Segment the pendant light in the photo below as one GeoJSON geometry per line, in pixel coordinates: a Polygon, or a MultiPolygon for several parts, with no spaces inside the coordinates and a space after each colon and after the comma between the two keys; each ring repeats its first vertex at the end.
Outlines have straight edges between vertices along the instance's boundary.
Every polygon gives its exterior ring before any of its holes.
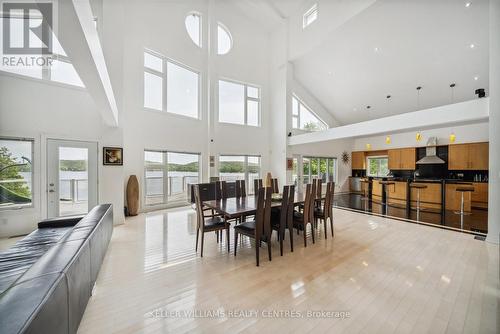
{"type": "MultiPolygon", "coordinates": [[[[422,88],[423,87],[420,86],[416,87],[417,93],[417,110],[420,110],[420,92],[422,88]]],[[[421,141],[422,137],[420,132],[417,132],[416,135],[416,140],[417,142],[421,141]]]]}

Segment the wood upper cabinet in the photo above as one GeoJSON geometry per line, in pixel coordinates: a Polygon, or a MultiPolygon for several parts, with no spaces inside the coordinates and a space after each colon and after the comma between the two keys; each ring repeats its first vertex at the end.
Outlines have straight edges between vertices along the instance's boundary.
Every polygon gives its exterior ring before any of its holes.
{"type": "Polygon", "coordinates": [[[351,161],[352,159],[351,168],[353,169],[357,169],[359,170],[367,168],[366,167],[365,160],[365,152],[352,152],[352,154],[351,161]]]}
{"type": "Polygon", "coordinates": [[[473,170],[489,170],[489,143],[474,143],[469,145],[469,149],[470,169],[473,170]]]}
{"type": "Polygon", "coordinates": [[[394,149],[388,150],[388,166],[390,170],[415,170],[416,166],[416,148],[404,148],[402,149],[394,149]]]}
{"type": "Polygon", "coordinates": [[[488,170],[489,158],[488,159],[489,143],[473,143],[471,144],[458,144],[449,146],[448,155],[448,170],[488,170]]]}

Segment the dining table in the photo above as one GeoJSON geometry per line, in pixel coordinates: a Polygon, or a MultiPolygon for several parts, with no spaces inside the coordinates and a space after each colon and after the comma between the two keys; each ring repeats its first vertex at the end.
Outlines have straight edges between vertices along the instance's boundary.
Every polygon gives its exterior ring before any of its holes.
{"type": "MultiPolygon", "coordinates": [[[[257,205],[257,196],[251,195],[243,197],[237,197],[215,200],[203,201],[204,206],[208,207],[230,219],[248,215],[252,215],[255,214],[257,205]]],[[[299,205],[305,203],[305,193],[296,192],[294,198],[294,205],[299,205]]],[[[281,200],[276,198],[271,201],[271,207],[275,207],[277,208],[281,207],[281,200]]],[[[324,197],[314,199],[318,202],[324,200],[324,197]]]]}

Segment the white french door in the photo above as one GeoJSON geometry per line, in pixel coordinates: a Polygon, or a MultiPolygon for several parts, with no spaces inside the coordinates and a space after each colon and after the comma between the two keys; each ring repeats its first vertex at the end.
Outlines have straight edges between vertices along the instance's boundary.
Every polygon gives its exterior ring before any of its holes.
{"type": "Polygon", "coordinates": [[[85,214],[98,203],[98,146],[96,142],[92,142],[61,140],[48,139],[47,144],[47,214],[48,218],[85,214]]]}

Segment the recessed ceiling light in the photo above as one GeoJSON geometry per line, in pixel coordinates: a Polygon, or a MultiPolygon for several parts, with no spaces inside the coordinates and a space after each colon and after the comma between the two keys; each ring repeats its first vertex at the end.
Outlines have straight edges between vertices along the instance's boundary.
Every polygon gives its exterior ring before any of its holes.
{"type": "Polygon", "coordinates": [[[467,6],[467,8],[471,6],[472,3],[471,2],[467,2],[465,5],[466,8],[467,6]]]}
{"type": "Polygon", "coordinates": [[[391,95],[387,95],[386,98],[389,99],[391,98],[391,95]]]}
{"type": "Polygon", "coordinates": [[[375,52],[378,52],[379,50],[378,46],[377,48],[376,46],[374,49],[375,52]]]}
{"type": "Polygon", "coordinates": [[[333,75],[333,72],[332,71],[328,71],[328,75],[333,75]]]}
{"type": "Polygon", "coordinates": [[[470,48],[473,49],[475,48],[475,44],[471,43],[473,44],[470,44],[470,48]]]}
{"type": "Polygon", "coordinates": [[[365,108],[370,109],[372,107],[369,105],[365,108]]]}
{"type": "Polygon", "coordinates": [[[353,111],[357,111],[357,108],[353,108],[353,111]]]}
{"type": "Polygon", "coordinates": [[[475,76],[474,79],[476,81],[480,78],[477,76],[475,76]]]}

